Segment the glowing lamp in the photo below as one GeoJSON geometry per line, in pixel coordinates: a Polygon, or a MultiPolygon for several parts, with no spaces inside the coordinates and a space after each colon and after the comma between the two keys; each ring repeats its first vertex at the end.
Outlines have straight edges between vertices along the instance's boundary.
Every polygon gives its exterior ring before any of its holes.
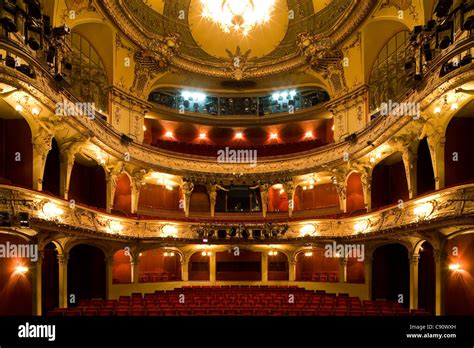
{"type": "Polygon", "coordinates": [[[173,138],[173,132],[169,131],[168,130],[165,134],[165,137],[169,138],[173,138]]]}
{"type": "Polygon", "coordinates": [[[461,269],[460,264],[458,263],[454,263],[456,264],[451,264],[449,265],[449,269],[455,272],[459,272],[461,269]]]}
{"type": "Polygon", "coordinates": [[[243,139],[243,133],[242,132],[238,132],[235,134],[235,138],[238,139],[243,139]]]}
{"type": "Polygon", "coordinates": [[[17,267],[15,269],[15,273],[19,274],[23,274],[27,273],[29,269],[26,267],[21,265],[17,265],[17,267]]]}
{"type": "Polygon", "coordinates": [[[42,209],[44,214],[47,218],[55,218],[63,214],[64,212],[63,210],[59,208],[56,204],[49,202],[45,204],[44,205],[42,209]]]}
{"type": "Polygon", "coordinates": [[[311,251],[307,251],[309,252],[305,252],[304,255],[305,257],[309,257],[313,256],[313,252],[311,251]]]}
{"type": "Polygon", "coordinates": [[[315,226],[311,224],[307,224],[307,225],[302,226],[300,230],[300,235],[303,236],[308,236],[314,235],[316,231],[316,227],[315,226]]]}

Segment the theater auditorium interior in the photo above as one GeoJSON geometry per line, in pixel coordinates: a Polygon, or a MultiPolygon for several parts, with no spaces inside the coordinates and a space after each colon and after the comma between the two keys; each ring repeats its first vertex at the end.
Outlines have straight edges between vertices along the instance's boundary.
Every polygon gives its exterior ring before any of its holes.
{"type": "Polygon", "coordinates": [[[1,0],[0,9],[0,317],[39,317],[289,316],[403,316],[408,317],[474,315],[474,62],[474,0],[1,0]]]}

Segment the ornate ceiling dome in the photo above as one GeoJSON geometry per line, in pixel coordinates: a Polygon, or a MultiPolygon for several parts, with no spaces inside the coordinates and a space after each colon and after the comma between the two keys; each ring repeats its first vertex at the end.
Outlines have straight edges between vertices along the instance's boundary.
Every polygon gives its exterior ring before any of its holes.
{"type": "Polygon", "coordinates": [[[216,24],[202,17],[202,5],[200,0],[149,1],[135,0],[120,1],[114,0],[104,0],[103,5],[110,15],[127,36],[141,48],[138,59],[147,58],[149,64],[156,64],[155,70],[164,71],[169,66],[190,72],[230,80],[240,80],[258,78],[292,70],[309,63],[316,70],[325,70],[328,65],[340,58],[338,47],[358,26],[369,14],[376,4],[376,0],[340,0],[326,1],[327,6],[321,8],[321,3],[310,0],[275,0],[275,8],[268,22],[261,24],[244,36],[238,32],[226,33],[216,24]],[[320,4],[316,9],[314,3],[320,4]]]}

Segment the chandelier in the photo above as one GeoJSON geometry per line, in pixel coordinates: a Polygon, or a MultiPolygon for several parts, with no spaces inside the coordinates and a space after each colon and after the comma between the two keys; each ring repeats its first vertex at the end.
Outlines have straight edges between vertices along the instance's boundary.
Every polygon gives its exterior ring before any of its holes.
{"type": "Polygon", "coordinates": [[[202,17],[212,21],[220,26],[220,27],[225,33],[229,33],[233,30],[241,33],[245,36],[258,25],[266,23],[270,20],[271,14],[274,9],[275,0],[201,0],[202,8],[202,17]]]}

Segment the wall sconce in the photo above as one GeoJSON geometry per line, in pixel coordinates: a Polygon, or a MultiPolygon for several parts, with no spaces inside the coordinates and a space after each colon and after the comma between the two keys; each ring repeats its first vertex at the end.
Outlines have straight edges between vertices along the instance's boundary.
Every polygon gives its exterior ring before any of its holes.
{"type": "Polygon", "coordinates": [[[19,264],[15,269],[15,272],[13,273],[20,274],[24,274],[28,272],[29,271],[28,267],[24,266],[19,264]]]}
{"type": "Polygon", "coordinates": [[[449,266],[449,270],[456,272],[460,272],[461,270],[460,264],[458,263],[454,263],[456,264],[450,264],[449,266]]]}
{"type": "Polygon", "coordinates": [[[312,251],[308,251],[304,253],[305,258],[306,257],[310,257],[313,256],[313,252],[312,251]]]}
{"type": "Polygon", "coordinates": [[[272,250],[267,254],[270,256],[274,256],[278,255],[278,251],[274,251],[272,250]]]}

